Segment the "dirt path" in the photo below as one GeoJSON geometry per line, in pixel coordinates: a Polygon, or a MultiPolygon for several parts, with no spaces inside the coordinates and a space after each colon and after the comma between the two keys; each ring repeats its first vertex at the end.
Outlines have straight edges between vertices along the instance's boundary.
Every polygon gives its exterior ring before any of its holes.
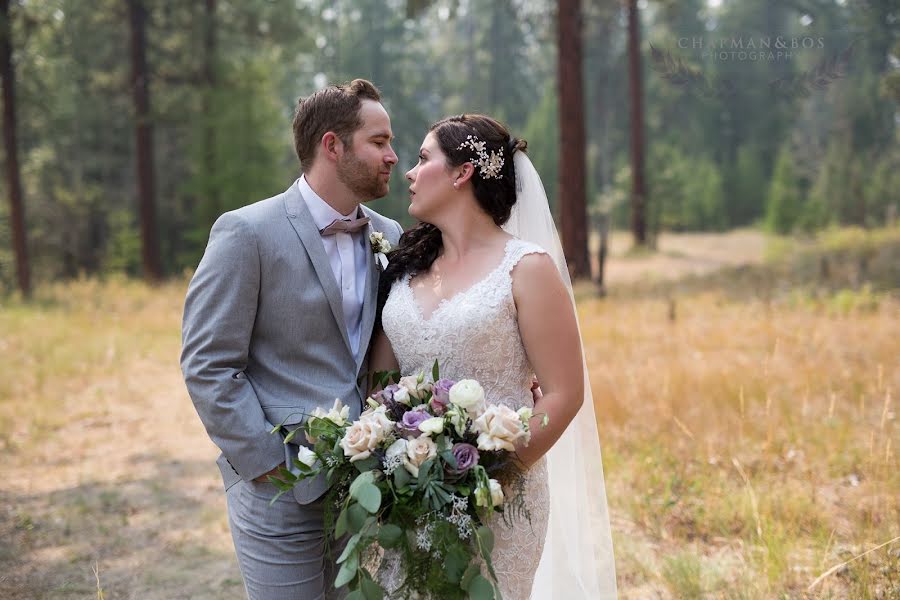
{"type": "MultiPolygon", "coordinates": [[[[632,242],[629,234],[617,231],[611,237],[606,279],[609,286],[619,283],[632,283],[640,281],[671,280],[691,275],[704,275],[724,267],[762,263],[765,247],[765,237],[761,232],[750,230],[738,230],[721,234],[688,234],[670,233],[659,236],[657,253],[631,253],[632,242]]],[[[593,239],[592,258],[596,266],[596,248],[599,242],[593,239]]]]}

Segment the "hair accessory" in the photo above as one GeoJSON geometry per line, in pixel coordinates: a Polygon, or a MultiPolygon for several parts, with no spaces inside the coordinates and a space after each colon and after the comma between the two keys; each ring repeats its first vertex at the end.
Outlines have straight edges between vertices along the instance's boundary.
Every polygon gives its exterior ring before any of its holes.
{"type": "Polygon", "coordinates": [[[475,155],[471,161],[474,165],[478,166],[481,176],[486,179],[500,179],[501,175],[501,170],[504,166],[503,147],[499,148],[496,152],[492,150],[489,155],[486,149],[486,144],[487,143],[470,134],[466,140],[457,147],[457,150],[470,149],[475,155]]]}

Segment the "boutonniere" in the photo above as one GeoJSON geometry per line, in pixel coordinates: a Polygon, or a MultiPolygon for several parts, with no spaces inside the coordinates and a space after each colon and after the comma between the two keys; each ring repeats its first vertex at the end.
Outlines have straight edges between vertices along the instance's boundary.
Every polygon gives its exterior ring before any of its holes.
{"type": "Polygon", "coordinates": [[[382,271],[387,268],[388,262],[386,254],[391,251],[392,247],[389,241],[385,238],[383,232],[375,231],[369,235],[370,245],[373,253],[382,271]]]}

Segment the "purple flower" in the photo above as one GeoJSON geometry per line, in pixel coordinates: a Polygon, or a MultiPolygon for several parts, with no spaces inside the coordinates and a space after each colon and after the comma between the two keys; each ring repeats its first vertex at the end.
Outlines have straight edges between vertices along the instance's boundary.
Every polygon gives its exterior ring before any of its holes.
{"type": "Polygon", "coordinates": [[[432,410],[436,416],[441,416],[446,410],[449,403],[449,390],[456,382],[449,379],[439,379],[433,386],[432,393],[433,395],[430,404],[432,410]]]}
{"type": "Polygon", "coordinates": [[[402,420],[398,427],[402,435],[409,437],[409,436],[417,438],[422,432],[418,429],[419,424],[431,417],[427,412],[418,410],[409,410],[403,414],[402,420]]]}
{"type": "Polygon", "coordinates": [[[457,463],[457,468],[451,471],[455,474],[462,474],[478,464],[480,456],[476,447],[467,443],[462,442],[454,444],[451,451],[457,463]]]}
{"type": "Polygon", "coordinates": [[[399,385],[395,384],[390,384],[383,389],[379,393],[381,398],[381,402],[385,403],[390,400],[393,400],[394,391],[395,392],[399,389],[399,385]]]}

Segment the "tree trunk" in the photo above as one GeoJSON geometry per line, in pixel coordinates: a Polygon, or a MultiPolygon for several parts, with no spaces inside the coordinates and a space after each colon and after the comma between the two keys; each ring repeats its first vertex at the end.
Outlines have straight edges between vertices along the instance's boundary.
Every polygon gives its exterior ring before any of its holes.
{"type": "Polygon", "coordinates": [[[590,277],[590,268],[587,239],[587,221],[585,180],[586,172],[586,159],[582,69],[582,45],[580,0],[558,0],[558,73],[560,136],[559,195],[561,235],[564,252],[572,278],[590,277]]]}
{"type": "Polygon", "coordinates": [[[136,169],[138,181],[138,193],[142,243],[143,270],[145,278],[153,283],[162,278],[158,232],[156,223],[153,148],[153,135],[149,103],[149,86],[146,59],[146,40],[145,35],[146,11],[141,0],[128,0],[131,36],[132,88],[135,113],[136,169]]]}
{"type": "Polygon", "coordinates": [[[213,104],[217,80],[216,75],[217,65],[216,30],[216,8],[217,0],[205,0],[204,39],[204,73],[203,112],[204,123],[203,134],[203,178],[208,204],[212,208],[212,212],[216,217],[221,211],[218,185],[215,175],[215,121],[213,104]]]}
{"type": "Polygon", "coordinates": [[[640,51],[640,26],[637,0],[628,0],[628,41],[631,125],[631,158],[632,174],[631,225],[635,245],[644,245],[646,241],[646,192],[644,170],[644,130],[642,74],[640,51]]]}
{"type": "Polygon", "coordinates": [[[0,68],[2,80],[3,112],[3,132],[6,161],[6,175],[9,189],[12,238],[16,263],[17,281],[23,296],[30,297],[31,287],[24,219],[24,214],[16,134],[15,74],[12,59],[11,22],[10,24],[9,0],[0,0],[0,68]]]}
{"type": "Polygon", "coordinates": [[[604,213],[599,216],[598,222],[599,244],[597,256],[598,262],[598,273],[596,281],[599,293],[602,297],[606,295],[605,276],[605,264],[608,253],[608,248],[609,226],[610,217],[608,213],[604,213]]]}

